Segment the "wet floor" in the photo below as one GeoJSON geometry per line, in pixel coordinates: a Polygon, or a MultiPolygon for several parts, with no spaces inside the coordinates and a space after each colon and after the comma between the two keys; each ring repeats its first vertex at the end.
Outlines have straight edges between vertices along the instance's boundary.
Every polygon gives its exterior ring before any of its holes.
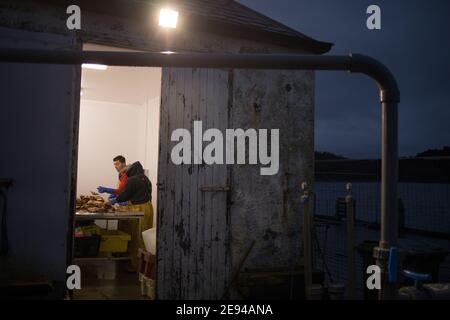
{"type": "Polygon", "coordinates": [[[138,275],[137,273],[127,271],[127,262],[121,261],[106,261],[104,262],[83,262],[80,266],[82,275],[81,290],[73,290],[73,299],[78,300],[151,300],[146,296],[141,294],[141,288],[138,275]]]}

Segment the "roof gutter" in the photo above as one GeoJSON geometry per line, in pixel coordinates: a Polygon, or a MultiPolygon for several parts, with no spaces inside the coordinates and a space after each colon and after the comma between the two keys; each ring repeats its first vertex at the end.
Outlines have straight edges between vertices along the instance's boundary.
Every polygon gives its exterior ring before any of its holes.
{"type": "Polygon", "coordinates": [[[389,254],[392,248],[396,249],[398,238],[397,188],[398,180],[398,113],[397,106],[400,101],[400,92],[395,78],[388,68],[378,61],[370,57],[356,54],[347,56],[286,55],[258,54],[174,53],[173,54],[159,53],[125,52],[81,51],[61,51],[14,49],[0,49],[0,62],[10,62],[56,64],[69,64],[78,65],[84,63],[95,63],[116,66],[212,68],[259,69],[286,69],[347,71],[365,74],[375,81],[379,89],[382,112],[382,162],[381,191],[381,230],[379,246],[373,251],[381,270],[382,287],[379,294],[380,299],[395,299],[397,295],[397,268],[391,269],[389,263],[389,254]],[[388,272],[396,274],[388,281],[388,272]]]}

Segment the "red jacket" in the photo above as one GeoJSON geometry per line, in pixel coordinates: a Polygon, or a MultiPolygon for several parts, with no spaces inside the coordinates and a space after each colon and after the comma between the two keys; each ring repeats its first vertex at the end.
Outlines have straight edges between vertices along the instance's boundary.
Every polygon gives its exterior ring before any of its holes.
{"type": "Polygon", "coordinates": [[[122,192],[125,186],[126,182],[128,178],[127,174],[125,172],[121,172],[120,174],[119,172],[119,182],[117,187],[114,192],[114,195],[117,196],[122,192]]]}

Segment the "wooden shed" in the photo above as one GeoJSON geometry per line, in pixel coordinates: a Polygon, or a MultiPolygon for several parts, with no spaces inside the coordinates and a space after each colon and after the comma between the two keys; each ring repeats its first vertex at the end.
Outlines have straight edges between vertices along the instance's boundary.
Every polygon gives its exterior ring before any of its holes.
{"type": "MultiPolygon", "coordinates": [[[[301,181],[314,182],[314,71],[171,68],[161,68],[158,168],[153,196],[157,201],[157,298],[162,299],[221,299],[251,243],[256,242],[246,261],[246,266],[261,267],[281,267],[301,264],[301,251],[299,206],[301,181]],[[260,165],[192,164],[175,165],[169,156],[175,143],[171,139],[171,132],[182,127],[193,133],[194,121],[202,121],[203,129],[216,128],[224,132],[228,128],[279,129],[279,169],[275,175],[260,175],[260,165]]],[[[81,75],[80,66],[1,64],[0,80],[1,84],[0,139],[3,152],[0,177],[10,177],[16,182],[11,190],[8,226],[11,254],[20,260],[28,262],[47,276],[64,290],[66,266],[72,264],[72,244],[74,201],[76,195],[81,75]]],[[[159,11],[168,1],[131,1],[121,0],[99,1],[13,1],[1,0],[0,5],[0,46],[5,47],[80,50],[86,50],[86,45],[100,45],[128,50],[153,51],[242,53],[294,53],[323,54],[331,48],[331,44],[315,40],[234,1],[193,0],[169,2],[180,13],[177,29],[160,29],[156,18],[159,11]],[[66,7],[76,3],[81,9],[81,30],[68,30],[66,7]]]]}

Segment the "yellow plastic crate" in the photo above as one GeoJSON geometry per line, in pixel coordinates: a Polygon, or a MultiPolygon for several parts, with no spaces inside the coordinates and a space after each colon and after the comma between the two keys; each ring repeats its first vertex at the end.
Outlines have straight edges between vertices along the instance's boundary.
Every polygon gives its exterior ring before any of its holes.
{"type": "Polygon", "coordinates": [[[80,230],[85,234],[95,234],[100,235],[101,233],[101,228],[99,226],[95,225],[90,225],[86,226],[80,227],[80,230]]]}
{"type": "Polygon", "coordinates": [[[128,244],[131,239],[131,235],[128,234],[119,230],[101,230],[101,241],[99,251],[101,252],[118,253],[127,252],[128,244]]]}

